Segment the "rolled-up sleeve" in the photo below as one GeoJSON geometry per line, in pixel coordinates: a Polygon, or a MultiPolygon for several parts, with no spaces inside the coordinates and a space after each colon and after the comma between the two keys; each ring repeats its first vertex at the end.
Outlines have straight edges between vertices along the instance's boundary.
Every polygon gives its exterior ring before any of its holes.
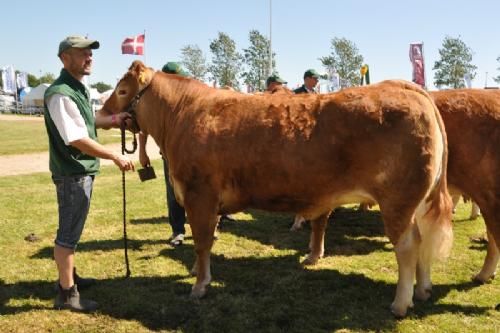
{"type": "Polygon", "coordinates": [[[59,94],[53,94],[48,100],[47,105],[49,113],[61,137],[66,145],[68,145],[72,142],[80,139],[88,137],[88,131],[84,120],[76,104],[67,96],[59,94]]]}

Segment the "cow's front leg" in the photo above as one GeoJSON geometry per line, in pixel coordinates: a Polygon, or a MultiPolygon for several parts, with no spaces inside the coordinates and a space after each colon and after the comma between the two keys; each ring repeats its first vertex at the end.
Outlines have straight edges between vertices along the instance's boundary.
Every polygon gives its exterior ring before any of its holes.
{"type": "Polygon", "coordinates": [[[311,221],[311,230],[310,241],[309,246],[310,252],[303,262],[304,265],[312,265],[316,264],[321,257],[323,257],[324,251],[324,238],[328,216],[331,214],[327,213],[311,221]]]}
{"type": "Polygon", "coordinates": [[[492,234],[488,230],[487,237],[488,242],[487,247],[487,251],[483,266],[480,272],[472,278],[474,281],[481,284],[485,283],[494,278],[498,263],[500,259],[500,251],[499,251],[494,238],[492,234]]]}

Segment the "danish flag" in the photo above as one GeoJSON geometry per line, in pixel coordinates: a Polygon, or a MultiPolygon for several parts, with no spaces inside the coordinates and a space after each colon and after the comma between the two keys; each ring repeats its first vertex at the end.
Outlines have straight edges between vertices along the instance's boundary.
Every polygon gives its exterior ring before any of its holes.
{"type": "Polygon", "coordinates": [[[145,34],[141,34],[134,37],[127,37],[123,42],[121,46],[122,52],[122,54],[144,55],[144,50],[145,34]]]}

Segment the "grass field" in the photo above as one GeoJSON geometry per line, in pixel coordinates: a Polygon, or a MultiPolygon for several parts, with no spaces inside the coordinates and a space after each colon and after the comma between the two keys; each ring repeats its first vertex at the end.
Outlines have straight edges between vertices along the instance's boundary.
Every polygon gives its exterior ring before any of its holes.
{"type": "Polygon", "coordinates": [[[467,221],[470,205],[461,204],[454,219],[455,240],[451,256],[447,261],[434,263],[432,276],[434,285],[432,299],[426,303],[417,302],[406,319],[395,320],[388,309],[396,290],[397,268],[393,247],[384,235],[379,211],[361,213],[349,208],[338,209],[332,216],[327,230],[325,256],[316,267],[304,268],[300,264],[306,253],[309,231],[288,232],[293,216],[249,210],[236,215],[237,221],[224,224],[212,252],[212,283],[205,298],[198,301],[189,300],[188,294],[195,279],[188,274],[194,260],[193,242],[189,236],[182,247],[175,249],[168,246],[166,240],[171,233],[166,218],[164,186],[161,164],[155,160],[154,165],[159,179],[141,183],[136,174],[127,174],[127,212],[131,277],[125,280],[122,232],[121,174],[114,166],[104,167],[97,178],[91,210],[77,253],[77,264],[80,274],[97,278],[99,284],[81,294],[99,302],[101,306],[98,312],[91,315],[52,310],[56,272],[52,256],[53,240],[57,226],[57,211],[54,187],[47,173],[0,178],[0,332],[337,332],[500,332],[500,312],[493,309],[500,301],[500,284],[498,280],[479,286],[472,283],[470,277],[480,269],[485,253],[485,245],[471,240],[484,232],[484,220],[467,221]],[[30,243],[23,238],[32,232],[41,239],[30,243]]]}
{"type": "MultiPolygon", "coordinates": [[[[23,154],[36,153],[46,151],[48,150],[48,140],[44,123],[43,118],[39,118],[34,116],[27,116],[33,118],[29,121],[18,121],[0,120],[0,137],[1,141],[0,148],[0,156],[4,155],[23,154]],[[32,120],[35,118],[40,121],[32,120]]],[[[116,129],[106,131],[98,129],[99,142],[103,144],[114,143],[120,143],[120,131],[116,129]]],[[[12,115],[12,117],[20,117],[16,115],[12,115]]]]}

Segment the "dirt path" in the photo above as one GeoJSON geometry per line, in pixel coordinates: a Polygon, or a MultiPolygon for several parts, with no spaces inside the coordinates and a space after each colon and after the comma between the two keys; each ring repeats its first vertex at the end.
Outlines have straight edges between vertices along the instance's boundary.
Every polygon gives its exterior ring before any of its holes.
{"type": "MultiPolygon", "coordinates": [[[[4,176],[21,175],[42,172],[49,172],[49,159],[48,152],[41,152],[43,153],[38,153],[14,155],[0,156],[0,177],[4,176]]],[[[19,121],[43,121],[43,117],[31,117],[11,115],[4,115],[0,114],[0,120],[19,121]]],[[[147,145],[147,152],[152,160],[160,158],[159,149],[155,143],[154,140],[150,139],[147,145]]],[[[121,151],[121,143],[105,145],[111,150],[120,153],[121,151]]],[[[135,162],[136,168],[140,167],[138,155],[138,150],[130,158],[135,162]]],[[[101,159],[101,165],[112,165],[113,161],[101,159]]]]}

